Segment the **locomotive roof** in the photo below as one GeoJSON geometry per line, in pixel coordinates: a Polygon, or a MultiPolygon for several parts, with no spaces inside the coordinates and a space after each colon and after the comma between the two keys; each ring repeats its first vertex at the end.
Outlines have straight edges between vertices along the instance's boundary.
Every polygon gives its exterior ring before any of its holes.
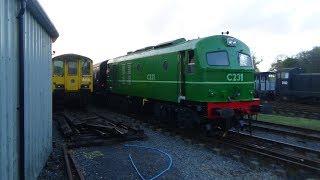
{"type": "Polygon", "coordinates": [[[320,74],[320,73],[302,73],[297,75],[315,75],[319,76],[320,74]]]}
{"type": "Polygon", "coordinates": [[[222,37],[227,37],[229,36],[219,35],[214,35],[216,36],[212,36],[201,38],[185,41],[184,38],[176,39],[178,40],[171,41],[154,46],[150,46],[146,48],[143,48],[134,52],[129,52],[127,55],[118,57],[113,59],[109,60],[109,62],[117,62],[139,58],[158,55],[168,53],[180,51],[184,50],[195,49],[196,46],[198,42],[208,38],[219,37],[224,36],[222,37]],[[167,46],[162,47],[163,45],[164,44],[170,44],[167,46]],[[152,47],[158,47],[156,48],[150,48],[152,47]],[[143,52],[143,49],[147,49],[145,50],[143,52]]]}
{"type": "Polygon", "coordinates": [[[62,58],[82,58],[87,60],[92,61],[91,59],[85,56],[80,55],[76,54],[64,54],[57,56],[52,59],[55,60],[59,58],[59,59],[62,58]]]}
{"type": "Polygon", "coordinates": [[[109,61],[110,60],[106,60],[101,62],[100,62],[93,65],[94,68],[98,67],[102,65],[103,65],[109,61]]]}

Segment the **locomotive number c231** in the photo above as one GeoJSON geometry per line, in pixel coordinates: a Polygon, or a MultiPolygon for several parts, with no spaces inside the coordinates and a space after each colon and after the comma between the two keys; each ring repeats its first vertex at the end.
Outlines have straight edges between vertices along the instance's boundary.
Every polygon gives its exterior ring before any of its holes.
{"type": "Polygon", "coordinates": [[[226,79],[229,81],[236,82],[242,82],[244,78],[242,77],[245,76],[241,73],[231,73],[226,75],[226,79]]]}

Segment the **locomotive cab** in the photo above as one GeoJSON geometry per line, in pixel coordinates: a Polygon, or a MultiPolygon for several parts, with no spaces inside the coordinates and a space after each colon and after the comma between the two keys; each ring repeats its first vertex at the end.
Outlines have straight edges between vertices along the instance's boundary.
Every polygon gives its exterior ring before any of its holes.
{"type": "Polygon", "coordinates": [[[206,103],[206,112],[209,120],[220,119],[224,119],[236,117],[241,117],[244,115],[251,115],[255,114],[259,111],[260,103],[259,99],[254,98],[254,74],[253,63],[250,54],[249,48],[242,42],[232,37],[226,36],[216,36],[212,37],[206,38],[196,44],[195,53],[195,64],[192,73],[189,73],[190,66],[189,65],[185,75],[185,100],[189,101],[204,102],[206,103]]]}

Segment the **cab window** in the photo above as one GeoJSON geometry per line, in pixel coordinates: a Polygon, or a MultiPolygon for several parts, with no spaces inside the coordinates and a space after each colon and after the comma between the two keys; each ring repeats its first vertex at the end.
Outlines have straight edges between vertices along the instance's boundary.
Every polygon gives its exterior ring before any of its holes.
{"type": "Polygon", "coordinates": [[[82,75],[90,75],[90,62],[85,60],[83,60],[82,63],[82,75]]]}
{"type": "Polygon", "coordinates": [[[252,67],[253,65],[253,63],[251,57],[248,55],[243,53],[239,53],[239,65],[243,67],[252,67]]]}
{"type": "Polygon", "coordinates": [[[191,50],[189,51],[188,52],[188,64],[191,65],[195,64],[194,52],[195,51],[191,50]]]}
{"type": "Polygon", "coordinates": [[[64,74],[64,62],[61,60],[55,60],[53,63],[53,73],[54,75],[63,76],[64,74]]]}
{"type": "Polygon", "coordinates": [[[68,61],[68,74],[71,75],[77,75],[77,61],[68,61]]]}
{"type": "Polygon", "coordinates": [[[229,65],[229,61],[227,52],[223,51],[218,51],[220,52],[213,52],[207,53],[207,61],[208,65],[215,66],[225,66],[229,65]]]}
{"type": "Polygon", "coordinates": [[[195,71],[195,59],[194,50],[189,50],[188,53],[188,60],[187,73],[194,73],[195,71]]]}

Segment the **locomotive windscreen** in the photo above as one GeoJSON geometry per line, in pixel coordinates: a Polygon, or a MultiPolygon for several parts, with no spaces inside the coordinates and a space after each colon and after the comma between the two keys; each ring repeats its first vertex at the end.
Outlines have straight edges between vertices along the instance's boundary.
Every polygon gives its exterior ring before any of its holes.
{"type": "Polygon", "coordinates": [[[226,51],[218,51],[220,52],[215,52],[207,53],[207,61],[209,65],[220,66],[225,66],[229,65],[228,55],[226,51]]]}

